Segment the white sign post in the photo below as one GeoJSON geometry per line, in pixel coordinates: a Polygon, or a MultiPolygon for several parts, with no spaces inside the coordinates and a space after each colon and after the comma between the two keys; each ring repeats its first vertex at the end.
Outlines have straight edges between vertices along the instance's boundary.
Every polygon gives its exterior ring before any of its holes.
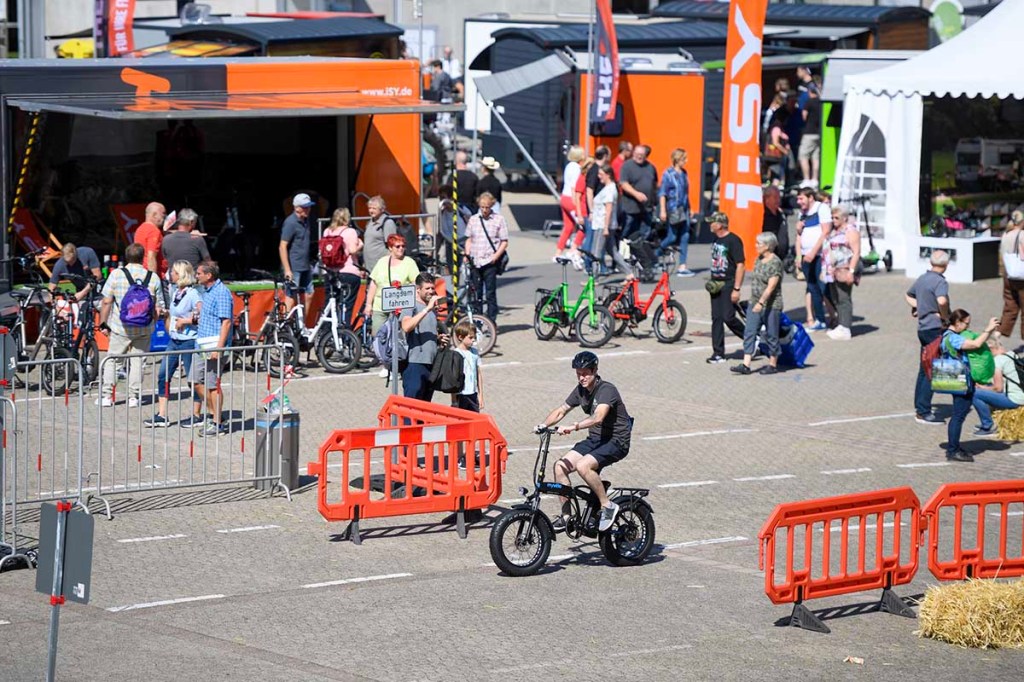
{"type": "Polygon", "coordinates": [[[392,346],[391,369],[392,393],[398,395],[399,360],[398,355],[400,327],[399,322],[400,310],[410,309],[415,306],[415,300],[416,288],[414,284],[400,287],[386,287],[382,289],[382,310],[390,315],[389,322],[392,326],[392,346]]]}

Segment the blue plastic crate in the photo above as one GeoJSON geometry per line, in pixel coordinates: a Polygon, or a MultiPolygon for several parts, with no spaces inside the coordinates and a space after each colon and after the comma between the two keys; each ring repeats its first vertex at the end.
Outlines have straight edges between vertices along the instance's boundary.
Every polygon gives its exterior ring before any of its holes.
{"type": "Polygon", "coordinates": [[[155,324],[154,331],[151,338],[151,342],[149,352],[158,352],[165,351],[169,344],[169,336],[166,330],[164,319],[158,319],[155,324]]]}
{"type": "MultiPolygon", "coordinates": [[[[781,343],[779,359],[779,365],[803,368],[810,353],[814,346],[812,339],[801,324],[793,321],[783,312],[780,316],[780,339],[781,343]]],[[[763,355],[768,356],[768,347],[763,341],[759,346],[760,351],[763,355]]]]}

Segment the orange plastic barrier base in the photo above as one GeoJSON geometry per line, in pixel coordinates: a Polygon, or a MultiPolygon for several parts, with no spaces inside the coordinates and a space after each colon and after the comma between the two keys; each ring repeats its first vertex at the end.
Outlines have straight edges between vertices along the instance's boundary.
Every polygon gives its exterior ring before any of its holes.
{"type": "Polygon", "coordinates": [[[319,477],[317,498],[318,510],[326,520],[350,522],[342,536],[360,544],[359,520],[367,518],[445,512],[454,512],[460,537],[465,537],[466,512],[481,510],[495,503],[501,495],[501,481],[507,458],[507,443],[490,416],[432,403],[390,395],[378,416],[380,427],[333,431],[320,446],[318,461],[308,463],[308,473],[319,477]]]}

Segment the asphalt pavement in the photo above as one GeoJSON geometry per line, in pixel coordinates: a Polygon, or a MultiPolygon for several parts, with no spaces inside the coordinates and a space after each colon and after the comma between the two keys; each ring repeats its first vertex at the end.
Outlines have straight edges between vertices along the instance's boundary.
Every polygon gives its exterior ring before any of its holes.
{"type": "MultiPolygon", "coordinates": [[[[532,330],[533,290],[558,283],[561,268],[550,261],[554,243],[533,232],[513,234],[513,267],[501,286],[500,336],[494,354],[484,359],[485,410],[493,415],[511,448],[501,502],[461,540],[440,514],[364,520],[362,546],[340,540],[342,525],[325,523],[317,513],[315,488],[308,484],[288,500],[240,486],[115,496],[115,518],[97,518],[92,603],[62,609],[58,679],[396,680],[640,679],[1007,680],[1020,678],[1020,652],[964,650],[915,636],[916,620],[870,611],[880,593],[867,592],[807,602],[833,629],[827,636],[780,625],[790,608],[770,604],[758,562],[758,531],[777,503],[909,484],[924,501],[945,481],[1023,478],[1024,446],[965,436],[965,447],[977,455],[975,464],[946,463],[942,453],[946,429],[914,423],[912,399],[918,344],[902,294],[910,282],[900,272],[866,276],[854,295],[855,337],[843,343],[818,334],[807,367],[769,376],[735,376],[726,365],[710,365],[709,310],[702,277],[672,282],[690,320],[684,339],[672,346],[656,342],[647,322],[599,350],[602,376],[617,385],[637,423],[630,456],[605,472],[616,485],[650,487],[659,546],[648,563],[635,568],[614,568],[605,562],[595,543],[557,540],[547,570],[531,578],[506,578],[492,565],[487,542],[491,521],[528,485],[537,441],[530,428],[563,400],[574,384],[569,358],[580,348],[570,340],[537,341],[532,330]]],[[[388,390],[376,373],[329,376],[315,369],[287,386],[291,402],[302,413],[302,447],[308,461],[331,429],[371,426],[388,390]]],[[[34,571],[10,569],[0,576],[0,679],[38,680],[45,665],[48,598],[33,592],[34,571]]],[[[950,286],[953,304],[985,320],[1001,310],[1001,285],[992,281],[950,286]]],[[[919,597],[935,582],[923,564],[913,583],[895,589],[904,598],[919,597]]],[[[788,311],[802,307],[803,284],[787,279],[783,290],[788,311]]],[[[707,246],[692,248],[691,268],[707,263],[707,246]]],[[[1010,541],[1020,548],[1022,527],[1015,519],[1010,541]]],[[[570,270],[570,285],[578,292],[583,276],[570,270]]],[[[936,397],[939,413],[948,413],[948,398],[936,397]]],[[[735,359],[740,339],[728,338],[728,348],[735,359]]],[[[36,534],[30,518],[23,531],[36,534]]]]}

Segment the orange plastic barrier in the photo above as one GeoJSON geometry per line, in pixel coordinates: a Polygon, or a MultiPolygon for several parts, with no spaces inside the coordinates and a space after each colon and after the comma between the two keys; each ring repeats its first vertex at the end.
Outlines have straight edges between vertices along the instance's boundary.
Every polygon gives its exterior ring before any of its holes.
{"type": "Polygon", "coordinates": [[[830,629],[801,603],[805,600],[876,589],[883,589],[879,609],[910,617],[917,617],[889,588],[911,582],[918,568],[918,541],[921,525],[920,501],[910,487],[903,487],[878,491],[781,504],[776,507],[760,531],[759,567],[765,571],[765,592],[774,604],[793,603],[794,608],[790,621],[791,625],[828,633],[830,629]],[[785,568],[780,581],[776,564],[777,544],[781,545],[785,568]],[[838,542],[838,561],[833,551],[833,542],[838,542]],[[873,530],[873,542],[868,542],[868,527],[873,530]],[[803,557],[800,567],[795,565],[799,554],[803,557]],[[856,531],[856,542],[852,542],[851,531],[856,531]],[[855,569],[850,567],[850,559],[855,561],[855,569]]]}
{"type": "Polygon", "coordinates": [[[465,511],[484,509],[498,500],[507,459],[507,443],[490,416],[446,406],[397,396],[390,396],[378,415],[380,426],[376,428],[333,431],[319,447],[319,461],[308,463],[308,474],[318,476],[318,511],[328,521],[350,521],[344,536],[360,544],[359,519],[454,511],[460,536],[465,537],[465,511]],[[391,426],[392,417],[398,426],[391,426]]]}
{"type": "MultiPolygon", "coordinates": [[[[942,485],[924,507],[923,514],[927,534],[927,563],[932,574],[940,580],[961,580],[972,578],[1014,577],[1024,575],[1024,539],[1010,553],[1009,540],[1009,505],[1014,504],[1024,505],[1024,480],[1007,480],[1001,481],[954,483],[942,485]],[[943,537],[939,529],[940,514],[944,509],[951,510],[954,518],[951,557],[950,561],[941,561],[939,557],[943,537]],[[965,547],[965,508],[972,508],[977,518],[973,547],[965,547]],[[997,519],[999,524],[998,543],[989,542],[988,531],[997,519]]],[[[1015,521],[1022,529],[1019,537],[1024,536],[1024,521],[1015,521]]]]}

